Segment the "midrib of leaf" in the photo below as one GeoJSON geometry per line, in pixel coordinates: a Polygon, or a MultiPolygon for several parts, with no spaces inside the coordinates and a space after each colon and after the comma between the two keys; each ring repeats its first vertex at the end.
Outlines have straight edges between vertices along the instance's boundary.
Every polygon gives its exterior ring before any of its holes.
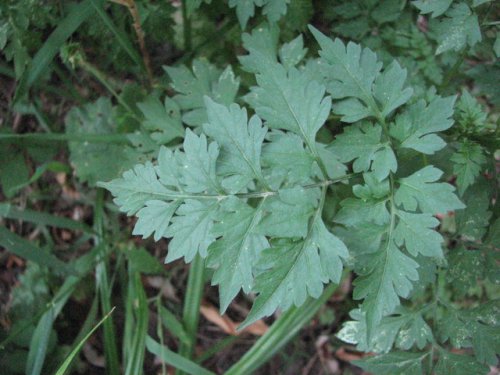
{"type": "MultiPolygon", "coordinates": [[[[395,226],[396,212],[396,208],[394,202],[394,191],[392,173],[391,171],[390,178],[390,194],[389,198],[390,206],[390,219],[389,228],[388,232],[387,239],[384,250],[385,254],[385,258],[381,281],[379,284],[377,289],[375,301],[378,301],[383,287],[383,280],[385,280],[388,268],[388,261],[390,256],[389,251],[391,242],[395,241],[393,240],[393,234],[395,226]]],[[[367,342],[370,343],[372,338],[372,324],[367,324],[367,338],[367,342]]],[[[367,313],[367,322],[372,319],[369,318],[367,313]]]]}
{"type": "MultiPolygon", "coordinates": [[[[168,200],[175,200],[190,199],[199,200],[197,199],[208,200],[212,199],[219,201],[226,199],[233,196],[244,199],[249,198],[265,198],[279,194],[279,191],[269,190],[246,193],[228,194],[201,194],[167,193],[142,188],[138,189],[131,187],[120,187],[121,190],[126,190],[135,193],[149,194],[155,197],[165,198],[168,200]]],[[[304,189],[309,189],[319,187],[328,186],[335,183],[352,177],[360,173],[354,173],[352,174],[347,174],[341,177],[322,181],[317,183],[300,186],[304,189]]],[[[106,188],[110,185],[107,183],[98,185],[106,188]]]]}
{"type": "MultiPolygon", "coordinates": [[[[385,245],[384,251],[386,255],[381,280],[385,280],[388,268],[389,253],[391,242],[394,242],[394,233],[396,217],[396,207],[394,198],[395,192],[394,183],[395,185],[394,173],[391,171],[389,171],[389,184],[390,190],[388,199],[390,204],[390,219],[388,232],[387,237],[387,241],[385,245]]],[[[388,143],[393,150],[392,142],[385,119],[382,115],[377,109],[377,118],[380,123],[388,143]]],[[[368,314],[367,317],[367,342],[370,343],[372,338],[372,324],[368,324],[368,314]]],[[[383,287],[382,288],[383,283],[381,282],[378,286],[375,301],[378,301],[383,287]]]]}

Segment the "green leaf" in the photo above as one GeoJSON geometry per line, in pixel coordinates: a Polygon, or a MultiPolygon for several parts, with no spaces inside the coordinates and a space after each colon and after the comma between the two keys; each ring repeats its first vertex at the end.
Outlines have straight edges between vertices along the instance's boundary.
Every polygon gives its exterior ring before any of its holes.
{"type": "Polygon", "coordinates": [[[442,174],[440,170],[432,166],[428,166],[405,178],[398,179],[399,187],[395,194],[395,202],[406,210],[415,211],[419,208],[422,212],[431,214],[444,213],[457,209],[465,208],[464,204],[461,202],[453,192],[454,187],[446,183],[436,183],[435,181],[439,180],[442,174]]]}
{"type": "Polygon", "coordinates": [[[345,322],[337,337],[350,344],[357,345],[355,349],[366,352],[386,353],[391,351],[395,345],[398,349],[408,350],[415,346],[419,349],[423,349],[429,342],[433,342],[433,337],[431,329],[424,320],[420,312],[412,312],[402,307],[398,307],[395,315],[384,317],[381,321],[373,333],[373,338],[369,344],[367,341],[365,315],[358,309],[351,311],[350,315],[354,320],[345,322]]]}
{"type": "Polygon", "coordinates": [[[279,196],[269,198],[264,206],[264,210],[267,214],[260,222],[256,229],[258,232],[270,237],[306,237],[308,229],[309,218],[313,215],[315,207],[319,198],[317,190],[296,187],[292,188],[279,190],[279,196]]]}
{"type": "Polygon", "coordinates": [[[256,75],[257,82],[259,86],[251,88],[251,93],[244,98],[255,110],[260,117],[266,121],[268,128],[288,130],[300,136],[308,146],[313,145],[318,131],[328,118],[331,108],[331,97],[325,97],[325,87],[315,81],[310,81],[307,75],[293,68],[287,72],[284,67],[279,64],[269,65],[265,72],[256,75]]]}
{"type": "Polygon", "coordinates": [[[438,17],[446,12],[450,6],[453,0],[415,0],[417,1],[412,1],[412,5],[419,9],[421,14],[427,14],[432,13],[432,18],[438,17]]]}
{"type": "Polygon", "coordinates": [[[435,370],[436,375],[447,375],[451,374],[462,375],[484,375],[488,373],[489,367],[481,364],[475,361],[473,357],[466,355],[461,355],[455,354],[442,350],[440,353],[439,360],[434,370],[435,370]]]}
{"type": "Polygon", "coordinates": [[[430,214],[425,214],[409,213],[401,210],[397,210],[398,222],[394,231],[394,238],[397,245],[401,247],[404,243],[408,252],[415,257],[419,254],[430,257],[443,258],[443,253],[441,245],[444,241],[441,235],[433,229],[439,225],[439,221],[430,214]]]}
{"type": "Polygon", "coordinates": [[[348,162],[354,159],[353,168],[354,172],[366,172],[371,169],[376,177],[380,181],[387,177],[391,171],[394,172],[397,170],[397,162],[394,153],[389,144],[381,140],[382,134],[382,129],[380,125],[374,125],[367,122],[363,122],[345,128],[344,132],[336,137],[336,138],[329,147],[332,152],[338,157],[341,162],[348,162]]]}
{"type": "Polygon", "coordinates": [[[395,60],[376,78],[373,89],[373,95],[381,107],[382,116],[386,117],[394,110],[407,102],[413,94],[413,89],[409,88],[403,88],[407,75],[407,71],[400,66],[398,62],[395,60]]]}
{"type": "MultiPolygon", "coordinates": [[[[137,165],[131,170],[124,173],[120,179],[116,179],[106,183],[99,182],[98,186],[104,187],[112,193],[114,197],[114,201],[119,207],[121,211],[130,215],[134,215],[150,201],[155,199],[159,200],[165,197],[176,198],[175,193],[169,189],[159,181],[155,168],[151,162],[137,165]]],[[[172,152],[165,148],[161,148],[159,156],[159,161],[166,160],[167,164],[172,160],[172,152]]],[[[175,164],[170,164],[174,168],[175,164]]]]}
{"type": "Polygon", "coordinates": [[[245,29],[249,19],[255,15],[255,7],[263,7],[263,14],[266,15],[270,22],[277,22],[287,11],[287,3],[291,0],[229,0],[229,6],[236,9],[237,16],[242,29],[245,29]]]}
{"type": "Polygon", "coordinates": [[[136,214],[138,218],[132,233],[134,235],[142,235],[144,239],[154,233],[154,240],[159,241],[162,237],[166,237],[168,227],[172,218],[181,201],[177,200],[168,203],[160,200],[150,200],[145,202],[145,206],[139,210],[136,214]]]}
{"type": "Polygon", "coordinates": [[[457,212],[455,218],[457,228],[457,232],[466,237],[473,240],[480,241],[486,233],[492,213],[488,209],[490,205],[492,194],[491,187],[486,181],[480,181],[469,188],[464,195],[462,199],[466,205],[466,208],[457,212]]]}
{"type": "Polygon", "coordinates": [[[213,222],[217,216],[218,206],[216,202],[204,202],[196,200],[187,200],[176,210],[176,216],[172,218],[171,224],[166,231],[166,237],[172,238],[169,243],[168,248],[168,253],[165,261],[168,263],[179,258],[184,257],[186,262],[191,262],[197,253],[204,258],[208,255],[207,251],[210,244],[215,241],[215,236],[212,234],[213,222]]]}
{"type": "Polygon", "coordinates": [[[340,279],[342,270],[342,258],[348,257],[348,251],[344,244],[326,228],[322,220],[316,214],[309,233],[306,238],[300,241],[283,240],[273,244],[271,248],[264,251],[257,266],[264,271],[257,276],[253,290],[259,293],[248,316],[239,328],[242,329],[261,318],[270,315],[278,308],[286,310],[293,305],[298,306],[304,303],[308,296],[318,298],[323,291],[323,284],[331,281],[338,283],[340,279]]]}
{"type": "Polygon", "coordinates": [[[339,39],[332,40],[324,35],[312,26],[309,27],[311,31],[321,47],[320,55],[322,60],[326,66],[325,73],[329,81],[327,88],[333,99],[338,99],[350,97],[355,98],[360,100],[366,108],[366,115],[370,114],[376,116],[377,109],[372,96],[372,88],[375,80],[382,68],[382,63],[378,62],[376,54],[367,48],[363,49],[358,45],[351,42],[346,45],[339,39]]]}
{"type": "MultiPolygon", "coordinates": [[[[139,160],[139,153],[127,146],[108,143],[69,142],[70,158],[71,162],[74,166],[77,175],[82,182],[88,182],[91,186],[95,186],[98,181],[103,181],[110,180],[117,177],[124,171],[133,166],[139,160]]],[[[111,134],[116,132],[116,112],[109,98],[100,97],[96,102],[87,104],[80,108],[76,107],[71,110],[67,115],[65,119],[66,132],[68,135],[99,134],[111,134]]]]}
{"type": "Polygon", "coordinates": [[[461,2],[453,5],[445,14],[446,17],[435,26],[435,32],[439,43],[435,54],[440,54],[450,50],[459,51],[467,46],[472,47],[483,39],[482,38],[477,15],[471,11],[471,10],[465,2],[461,2]]]}
{"type": "Polygon", "coordinates": [[[292,133],[273,132],[268,133],[268,138],[270,142],[266,143],[263,147],[262,154],[262,160],[263,166],[271,170],[273,178],[277,179],[281,183],[283,180],[290,184],[295,184],[299,183],[304,184],[310,181],[310,177],[313,169],[314,157],[304,149],[304,145],[302,139],[298,136],[292,133]]]}
{"type": "Polygon", "coordinates": [[[248,51],[248,55],[240,56],[238,58],[244,70],[253,73],[258,73],[266,70],[268,66],[277,63],[279,33],[279,29],[276,25],[272,24],[265,27],[256,27],[250,34],[245,32],[242,36],[243,46],[248,51]]]}
{"type": "Polygon", "coordinates": [[[153,139],[160,144],[165,144],[176,138],[183,137],[184,135],[184,130],[181,119],[180,110],[175,101],[167,97],[166,97],[163,105],[159,99],[153,96],[148,96],[144,102],[136,104],[137,105],[146,118],[142,125],[148,130],[152,132],[151,137],[153,139]]]}
{"type": "Polygon", "coordinates": [[[383,316],[390,314],[400,304],[399,297],[408,298],[413,287],[412,282],[418,280],[419,276],[417,271],[418,265],[415,261],[400,251],[390,237],[384,247],[372,256],[368,271],[356,279],[354,283],[355,287],[353,297],[356,299],[365,299],[361,308],[366,315],[368,340],[371,341],[375,327],[379,324],[383,316]]]}
{"type": "Polygon", "coordinates": [[[222,73],[213,66],[204,60],[194,60],[192,68],[192,72],[184,66],[176,67],[163,67],[172,81],[172,88],[179,93],[173,97],[183,112],[182,121],[188,125],[193,126],[202,126],[207,120],[207,116],[203,98],[207,96],[220,103],[227,105],[234,102],[239,86],[239,79],[235,77],[231,67],[228,66],[222,73]]]}
{"type": "Polygon", "coordinates": [[[399,375],[419,375],[423,374],[422,361],[427,357],[428,353],[393,352],[391,353],[385,354],[365,359],[352,361],[356,365],[367,371],[377,374],[386,375],[384,374],[399,375]]]}
{"type": "Polygon", "coordinates": [[[413,149],[426,154],[432,154],[443,148],[446,144],[440,137],[433,133],[446,130],[452,126],[453,122],[453,107],[456,97],[454,96],[443,98],[437,96],[427,105],[423,99],[409,106],[402,114],[397,116],[395,123],[390,127],[390,135],[401,142],[400,147],[413,149]]]}
{"type": "Polygon", "coordinates": [[[230,184],[226,185],[232,188],[230,190],[238,191],[246,187],[254,179],[263,182],[260,160],[262,145],[267,129],[263,127],[259,117],[254,116],[248,121],[246,110],[233,103],[229,108],[217,103],[206,97],[206,103],[209,122],[205,124],[203,128],[206,134],[215,139],[222,148],[221,160],[219,173],[225,176],[231,177],[230,184]]]}
{"type": "Polygon", "coordinates": [[[366,185],[354,185],[353,192],[357,198],[348,198],[340,202],[341,207],[334,220],[339,223],[349,226],[355,226],[364,223],[374,223],[380,225],[389,223],[390,218],[390,214],[387,207],[388,196],[390,192],[389,180],[385,180],[381,182],[377,181],[372,174],[364,174],[366,185]]]}
{"type": "Polygon", "coordinates": [[[214,226],[213,233],[217,236],[224,236],[209,247],[208,266],[216,269],[212,281],[212,285],[218,284],[221,305],[220,309],[223,313],[240,290],[249,293],[253,285],[253,272],[252,268],[259,256],[262,250],[269,247],[268,241],[264,235],[258,233],[255,228],[262,216],[262,201],[258,208],[253,208],[236,198],[224,202],[225,213],[219,217],[219,222],[214,226]]]}
{"type": "Polygon", "coordinates": [[[482,165],[486,164],[486,158],[483,151],[483,148],[478,144],[465,140],[459,144],[458,149],[451,157],[450,159],[453,163],[453,172],[457,177],[457,183],[459,194],[463,195],[466,189],[471,185],[472,185],[482,170],[482,165]]]}

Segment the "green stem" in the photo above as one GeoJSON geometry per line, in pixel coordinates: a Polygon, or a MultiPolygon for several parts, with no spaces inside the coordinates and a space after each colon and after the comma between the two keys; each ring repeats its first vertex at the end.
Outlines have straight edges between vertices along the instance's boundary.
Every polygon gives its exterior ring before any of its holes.
{"type": "Polygon", "coordinates": [[[319,299],[311,299],[299,307],[293,307],[286,311],[256,343],[252,347],[247,353],[224,374],[226,375],[233,375],[250,374],[268,361],[286,345],[299,331],[305,324],[309,322],[316,313],[326,302],[337,288],[337,284],[330,284],[325,290],[319,299]]]}
{"type": "Polygon", "coordinates": [[[49,142],[78,142],[101,143],[107,143],[130,144],[130,141],[126,134],[73,134],[51,133],[26,133],[24,134],[0,134],[0,141],[10,141],[17,142],[21,141],[42,142],[42,143],[49,142]]]}
{"type": "MultiPolygon", "coordinates": [[[[104,344],[107,373],[111,375],[119,375],[119,363],[117,346],[116,341],[116,332],[111,315],[103,324],[104,336],[104,344]]],[[[111,309],[110,299],[111,295],[111,288],[108,280],[107,265],[107,261],[103,260],[96,265],[96,284],[98,288],[101,305],[101,310],[103,314],[107,314],[111,309]]],[[[106,246],[103,240],[104,232],[104,189],[97,189],[96,200],[94,210],[94,229],[97,234],[94,237],[95,246],[102,246],[104,250],[106,246]]]]}
{"type": "Polygon", "coordinates": [[[184,47],[185,51],[189,53],[190,50],[191,52],[192,44],[191,23],[190,17],[188,16],[187,11],[187,0],[182,0],[182,9],[183,25],[184,47]]]}
{"type": "MultiPolygon", "coordinates": [[[[204,260],[200,255],[196,255],[190,267],[190,268],[186,293],[184,301],[183,318],[184,327],[189,339],[189,343],[181,343],[179,353],[182,356],[187,359],[191,359],[193,354],[196,342],[201,301],[203,295],[204,279],[204,260]]],[[[177,369],[176,374],[179,375],[184,374],[185,373],[177,369]]]]}

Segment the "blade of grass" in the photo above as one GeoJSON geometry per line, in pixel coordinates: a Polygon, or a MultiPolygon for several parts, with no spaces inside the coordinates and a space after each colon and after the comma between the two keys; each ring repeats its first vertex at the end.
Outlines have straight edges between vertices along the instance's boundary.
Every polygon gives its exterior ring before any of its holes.
{"type": "Polygon", "coordinates": [[[59,22],[57,27],[47,39],[42,47],[38,51],[34,57],[30,65],[23,74],[17,87],[13,102],[16,102],[27,93],[30,88],[40,76],[48,67],[51,62],[58,52],[60,48],[73,33],[79,28],[82,23],[94,13],[94,9],[91,4],[90,0],[86,0],[75,5],[64,19],[59,22]]]}
{"type": "Polygon", "coordinates": [[[4,227],[0,225],[0,245],[15,255],[27,260],[34,262],[42,266],[45,266],[60,275],[69,274],[74,271],[65,263],[46,250],[43,249],[36,246],[29,241],[11,232],[4,227]]]}
{"type": "Polygon", "coordinates": [[[157,306],[157,311],[162,323],[165,328],[169,331],[183,343],[188,345],[190,342],[190,338],[181,322],[179,322],[173,313],[168,310],[168,309],[161,305],[161,299],[159,294],[157,306]]]}
{"type": "Polygon", "coordinates": [[[75,357],[79,352],[85,343],[92,335],[111,315],[116,307],[113,307],[88,333],[77,345],[70,353],[61,366],[60,366],[55,375],[64,375],[69,368],[72,362],[75,357]]]}
{"type": "Polygon", "coordinates": [[[28,141],[41,143],[54,142],[78,142],[103,143],[132,144],[127,134],[73,134],[51,133],[27,133],[25,134],[0,134],[0,141],[7,141],[11,142],[28,141]]]}
{"type": "Polygon", "coordinates": [[[196,363],[200,364],[210,358],[214,355],[220,352],[232,344],[239,339],[239,336],[233,335],[229,335],[212,346],[206,351],[196,358],[196,363]]]}
{"type": "Polygon", "coordinates": [[[147,300],[140,276],[139,272],[135,272],[130,275],[129,290],[129,294],[127,300],[127,306],[126,319],[132,320],[134,323],[133,328],[134,328],[129,347],[125,368],[125,375],[135,375],[143,373],[143,368],[145,352],[145,342],[147,334],[149,315],[147,300]]]}
{"type": "Polygon", "coordinates": [[[250,374],[264,364],[283,348],[316,313],[320,308],[331,296],[337,287],[337,284],[330,284],[325,290],[319,299],[312,299],[299,307],[293,307],[286,311],[256,343],[252,347],[245,355],[226,372],[225,375],[231,375],[250,374]]]}
{"type": "Polygon", "coordinates": [[[28,209],[20,209],[8,203],[0,203],[0,218],[4,218],[17,220],[21,220],[34,223],[40,225],[44,225],[73,230],[80,230],[87,233],[93,233],[92,229],[83,223],[70,219],[49,214],[44,212],[40,212],[28,209]]]}
{"type": "Polygon", "coordinates": [[[188,374],[195,375],[215,375],[213,372],[209,371],[190,360],[172,351],[166,347],[161,345],[149,336],[146,339],[146,347],[148,351],[152,353],[168,364],[188,374]]]}
{"type": "MultiPolygon", "coordinates": [[[[183,357],[191,360],[196,342],[201,300],[203,294],[204,280],[204,259],[197,255],[192,262],[190,267],[187,287],[184,301],[183,318],[184,327],[189,338],[189,343],[181,343],[179,353],[183,357]]],[[[175,372],[179,375],[183,374],[182,370],[175,372]]]]}
{"type": "Polygon", "coordinates": [[[41,319],[42,316],[59,305],[61,302],[64,306],[64,299],[68,297],[72,292],[73,281],[76,284],[94,268],[95,261],[100,257],[100,249],[94,248],[88,253],[76,260],[74,268],[79,276],[70,276],[63,284],[63,285],[52,299],[46,306],[45,308],[40,311],[29,321],[25,324],[9,334],[9,336],[0,343],[0,350],[4,348],[7,344],[16,338],[28,328],[41,319]]]}
{"type": "Polygon", "coordinates": [[[69,276],[58,291],[54,299],[56,301],[47,312],[45,312],[36,327],[31,340],[26,367],[26,373],[30,375],[40,375],[46,358],[46,351],[54,322],[57,317],[70,297],[74,292],[80,281],[82,276],[69,276]]]}
{"type": "Polygon", "coordinates": [[[71,168],[65,164],[56,161],[52,161],[43,164],[37,167],[34,173],[27,182],[17,185],[11,188],[13,190],[18,190],[30,185],[38,180],[46,171],[50,171],[58,173],[59,172],[63,172],[69,174],[71,173],[71,168]]]}
{"type": "Polygon", "coordinates": [[[134,63],[142,69],[144,73],[147,73],[144,66],[141,56],[139,54],[134,48],[127,35],[124,31],[117,28],[114,24],[112,20],[108,15],[104,9],[102,2],[95,0],[90,0],[92,5],[103,22],[113,34],[126,53],[127,53],[134,63]]]}
{"type": "MultiPolygon", "coordinates": [[[[107,373],[113,375],[119,375],[120,371],[118,353],[116,341],[116,331],[114,326],[112,316],[103,323],[104,337],[104,348],[107,373]]],[[[111,299],[111,289],[108,278],[107,265],[107,260],[102,260],[97,264],[95,277],[96,279],[96,284],[100,298],[102,314],[105,314],[111,310],[110,297],[111,299]]],[[[100,187],[97,191],[94,209],[94,229],[96,233],[94,237],[94,242],[97,247],[101,247],[106,252],[108,249],[103,241],[104,229],[104,212],[103,208],[104,202],[104,192],[100,187]]]]}

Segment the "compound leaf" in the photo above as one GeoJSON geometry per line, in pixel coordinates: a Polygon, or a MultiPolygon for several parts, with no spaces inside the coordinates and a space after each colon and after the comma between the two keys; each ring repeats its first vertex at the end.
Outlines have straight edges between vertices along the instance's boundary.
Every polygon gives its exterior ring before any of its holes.
{"type": "Polygon", "coordinates": [[[397,116],[395,123],[391,127],[390,132],[391,136],[397,139],[401,142],[400,147],[413,149],[426,154],[432,154],[443,148],[446,144],[435,132],[446,130],[452,126],[453,122],[452,116],[454,112],[453,108],[456,98],[455,96],[443,98],[437,96],[427,105],[423,99],[409,106],[401,115],[397,116]]]}
{"type": "Polygon", "coordinates": [[[269,249],[264,251],[257,266],[264,271],[257,276],[253,290],[259,293],[251,310],[246,319],[238,329],[242,329],[260,318],[271,315],[277,308],[286,309],[293,305],[300,306],[305,302],[308,296],[318,298],[323,290],[323,283],[331,281],[338,283],[342,272],[342,258],[346,258],[348,254],[347,248],[338,238],[328,231],[323,222],[316,213],[311,229],[307,237],[300,241],[283,240],[275,244],[269,249]]]}
{"type": "Polygon", "coordinates": [[[374,125],[368,122],[361,122],[363,123],[353,125],[346,128],[342,134],[338,135],[328,148],[338,157],[341,162],[348,162],[354,159],[353,168],[354,172],[366,172],[371,169],[376,177],[380,181],[387,177],[391,171],[394,172],[397,170],[397,162],[394,153],[388,144],[381,141],[382,129],[378,124],[374,125]]]}
{"type": "Polygon", "coordinates": [[[449,50],[460,51],[467,45],[471,48],[482,39],[481,32],[479,25],[478,19],[476,14],[472,12],[468,5],[464,2],[460,2],[453,5],[446,13],[444,19],[437,24],[435,28],[436,35],[439,43],[435,54],[440,54],[449,50]]]}
{"type": "Polygon", "coordinates": [[[219,168],[219,173],[224,175],[233,177],[231,186],[236,190],[244,189],[254,178],[262,182],[263,178],[260,164],[262,144],[268,129],[263,127],[259,117],[254,116],[248,121],[246,109],[240,108],[237,104],[233,104],[228,107],[217,103],[206,97],[206,104],[208,117],[208,121],[203,128],[206,134],[215,139],[222,148],[223,153],[221,157],[219,168]]]}
{"type": "Polygon", "coordinates": [[[442,174],[440,170],[432,166],[427,166],[408,177],[399,179],[398,181],[400,185],[395,194],[395,202],[406,210],[415,211],[418,207],[422,212],[431,214],[440,213],[445,213],[456,209],[460,209],[465,207],[453,192],[454,187],[446,183],[436,183],[435,181],[439,180],[442,174]]]}
{"type": "Polygon", "coordinates": [[[230,303],[242,288],[248,294],[253,286],[253,267],[261,252],[270,246],[265,236],[256,232],[255,228],[262,215],[262,204],[257,208],[253,208],[235,197],[224,203],[225,212],[219,218],[219,222],[213,227],[213,233],[217,236],[224,236],[209,247],[208,266],[216,269],[212,281],[213,285],[219,284],[221,311],[225,312],[230,303]]]}
{"type": "Polygon", "coordinates": [[[400,304],[399,297],[408,298],[413,286],[412,282],[418,280],[419,275],[417,271],[418,265],[415,261],[403,253],[395,244],[391,237],[383,248],[373,255],[369,271],[359,277],[355,280],[354,299],[364,299],[362,310],[366,315],[368,341],[371,341],[375,328],[384,316],[393,312],[396,307],[400,304]]]}
{"type": "Polygon", "coordinates": [[[428,353],[393,352],[391,353],[385,354],[360,360],[353,361],[353,363],[367,371],[377,374],[412,375],[419,375],[423,374],[422,361],[427,357],[428,353]]]}
{"type": "Polygon", "coordinates": [[[481,146],[475,143],[468,141],[464,141],[459,144],[458,149],[451,157],[450,159],[453,163],[453,172],[457,177],[456,183],[457,183],[459,194],[462,195],[468,187],[474,183],[480,172],[482,167],[487,161],[481,146]]]}
{"type": "Polygon", "coordinates": [[[444,241],[441,235],[433,229],[439,225],[439,221],[430,214],[411,213],[399,210],[397,210],[398,222],[394,231],[394,236],[396,244],[400,246],[404,243],[407,250],[410,254],[416,257],[419,253],[425,256],[432,257],[442,258],[443,256],[441,245],[444,241]]]}
{"type": "Polygon", "coordinates": [[[239,86],[239,79],[237,79],[229,65],[222,73],[213,66],[204,60],[194,60],[192,68],[192,73],[186,66],[174,67],[163,67],[172,81],[172,88],[179,93],[173,98],[178,104],[180,108],[184,113],[181,118],[187,125],[194,126],[201,126],[207,121],[207,117],[204,102],[204,97],[207,96],[220,103],[227,105],[234,102],[239,86]]]}

